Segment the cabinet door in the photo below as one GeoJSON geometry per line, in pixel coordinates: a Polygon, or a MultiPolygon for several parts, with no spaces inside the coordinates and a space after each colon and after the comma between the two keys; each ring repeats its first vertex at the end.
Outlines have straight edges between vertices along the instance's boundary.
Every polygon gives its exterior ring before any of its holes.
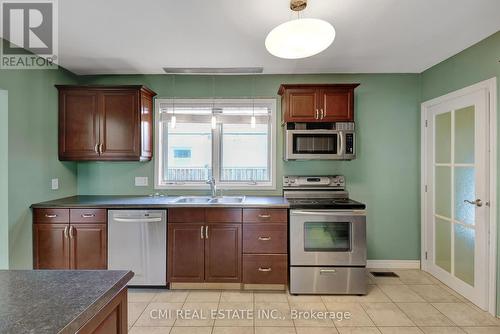
{"type": "Polygon", "coordinates": [[[59,93],[59,160],[94,160],[99,157],[97,147],[99,139],[98,97],[96,92],[87,90],[61,90],[59,93]]]}
{"type": "Polygon", "coordinates": [[[68,224],[43,224],[37,223],[33,225],[34,227],[34,269],[70,269],[69,239],[67,235],[68,224]]]}
{"type": "Polygon", "coordinates": [[[217,223],[207,224],[206,238],[205,243],[205,282],[241,282],[241,259],[242,255],[241,244],[241,239],[242,235],[241,230],[241,224],[217,223]]]}
{"type": "Polygon", "coordinates": [[[70,249],[71,269],[76,269],[80,270],[89,269],[95,270],[102,269],[107,269],[107,228],[106,224],[84,224],[72,224],[69,231],[70,239],[70,249]]]}
{"type": "Polygon", "coordinates": [[[309,122],[317,120],[318,103],[317,94],[317,90],[313,88],[297,88],[287,90],[285,100],[286,105],[285,114],[285,122],[309,122]]]}
{"type": "Polygon", "coordinates": [[[327,122],[350,121],[354,121],[354,113],[353,108],[354,98],[353,89],[340,89],[331,88],[327,89],[323,89],[320,93],[320,107],[323,117],[320,121],[327,122]]]}
{"type": "Polygon", "coordinates": [[[168,223],[168,249],[167,272],[167,282],[204,282],[204,225],[200,223],[168,223]]]}
{"type": "Polygon", "coordinates": [[[99,111],[100,115],[100,147],[101,152],[100,156],[102,160],[138,160],[141,154],[140,119],[138,96],[138,92],[134,90],[112,90],[99,93],[100,101],[99,111]]]}
{"type": "Polygon", "coordinates": [[[142,93],[141,96],[141,159],[146,160],[151,158],[153,154],[153,103],[152,96],[148,94],[142,93]]]}

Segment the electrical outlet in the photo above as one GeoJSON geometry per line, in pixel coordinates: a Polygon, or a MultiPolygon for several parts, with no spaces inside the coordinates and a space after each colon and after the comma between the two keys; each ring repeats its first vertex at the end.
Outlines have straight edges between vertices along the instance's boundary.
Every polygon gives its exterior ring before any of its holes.
{"type": "Polygon", "coordinates": [[[135,177],[135,186],[140,186],[145,187],[143,186],[148,186],[148,177],[135,177]]]}
{"type": "Polygon", "coordinates": [[[59,188],[59,179],[57,178],[55,178],[51,180],[51,189],[54,190],[58,190],[59,188]]]}

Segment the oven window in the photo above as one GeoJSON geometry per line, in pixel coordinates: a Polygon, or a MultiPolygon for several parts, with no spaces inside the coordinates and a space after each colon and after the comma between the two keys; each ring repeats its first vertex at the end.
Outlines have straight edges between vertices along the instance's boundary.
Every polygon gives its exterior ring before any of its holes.
{"type": "Polygon", "coordinates": [[[304,250],[316,252],[320,251],[331,252],[341,252],[350,251],[351,247],[351,239],[350,235],[351,231],[351,227],[349,222],[337,222],[333,223],[329,222],[305,222],[304,227],[304,250]]]}
{"type": "Polygon", "coordinates": [[[298,154],[337,154],[337,134],[293,134],[293,153],[298,154]]]}

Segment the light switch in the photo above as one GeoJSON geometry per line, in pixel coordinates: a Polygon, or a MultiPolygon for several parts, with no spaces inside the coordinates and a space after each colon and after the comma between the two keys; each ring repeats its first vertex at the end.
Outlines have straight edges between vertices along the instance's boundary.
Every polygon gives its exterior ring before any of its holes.
{"type": "Polygon", "coordinates": [[[148,186],[148,177],[135,177],[135,186],[148,186]]]}
{"type": "Polygon", "coordinates": [[[51,180],[51,186],[52,190],[58,190],[59,188],[59,179],[57,178],[55,178],[51,180]]]}

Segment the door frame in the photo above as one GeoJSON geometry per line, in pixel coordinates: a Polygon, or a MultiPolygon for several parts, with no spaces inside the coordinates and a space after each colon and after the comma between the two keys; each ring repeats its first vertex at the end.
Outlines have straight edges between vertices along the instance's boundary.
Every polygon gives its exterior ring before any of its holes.
{"type": "Polygon", "coordinates": [[[496,270],[497,248],[497,196],[496,192],[497,186],[497,79],[494,77],[489,79],[424,102],[421,105],[421,269],[425,271],[429,271],[429,260],[427,258],[427,220],[427,193],[426,189],[427,177],[427,159],[426,152],[428,141],[426,134],[427,113],[432,106],[481,90],[486,90],[489,96],[489,100],[487,104],[489,125],[489,146],[488,163],[489,173],[488,177],[489,181],[489,187],[488,191],[490,204],[489,221],[489,232],[488,269],[489,270],[487,287],[488,291],[488,296],[495,296],[488,299],[488,312],[496,317],[496,293],[497,289],[496,282],[497,274],[496,270]]]}

